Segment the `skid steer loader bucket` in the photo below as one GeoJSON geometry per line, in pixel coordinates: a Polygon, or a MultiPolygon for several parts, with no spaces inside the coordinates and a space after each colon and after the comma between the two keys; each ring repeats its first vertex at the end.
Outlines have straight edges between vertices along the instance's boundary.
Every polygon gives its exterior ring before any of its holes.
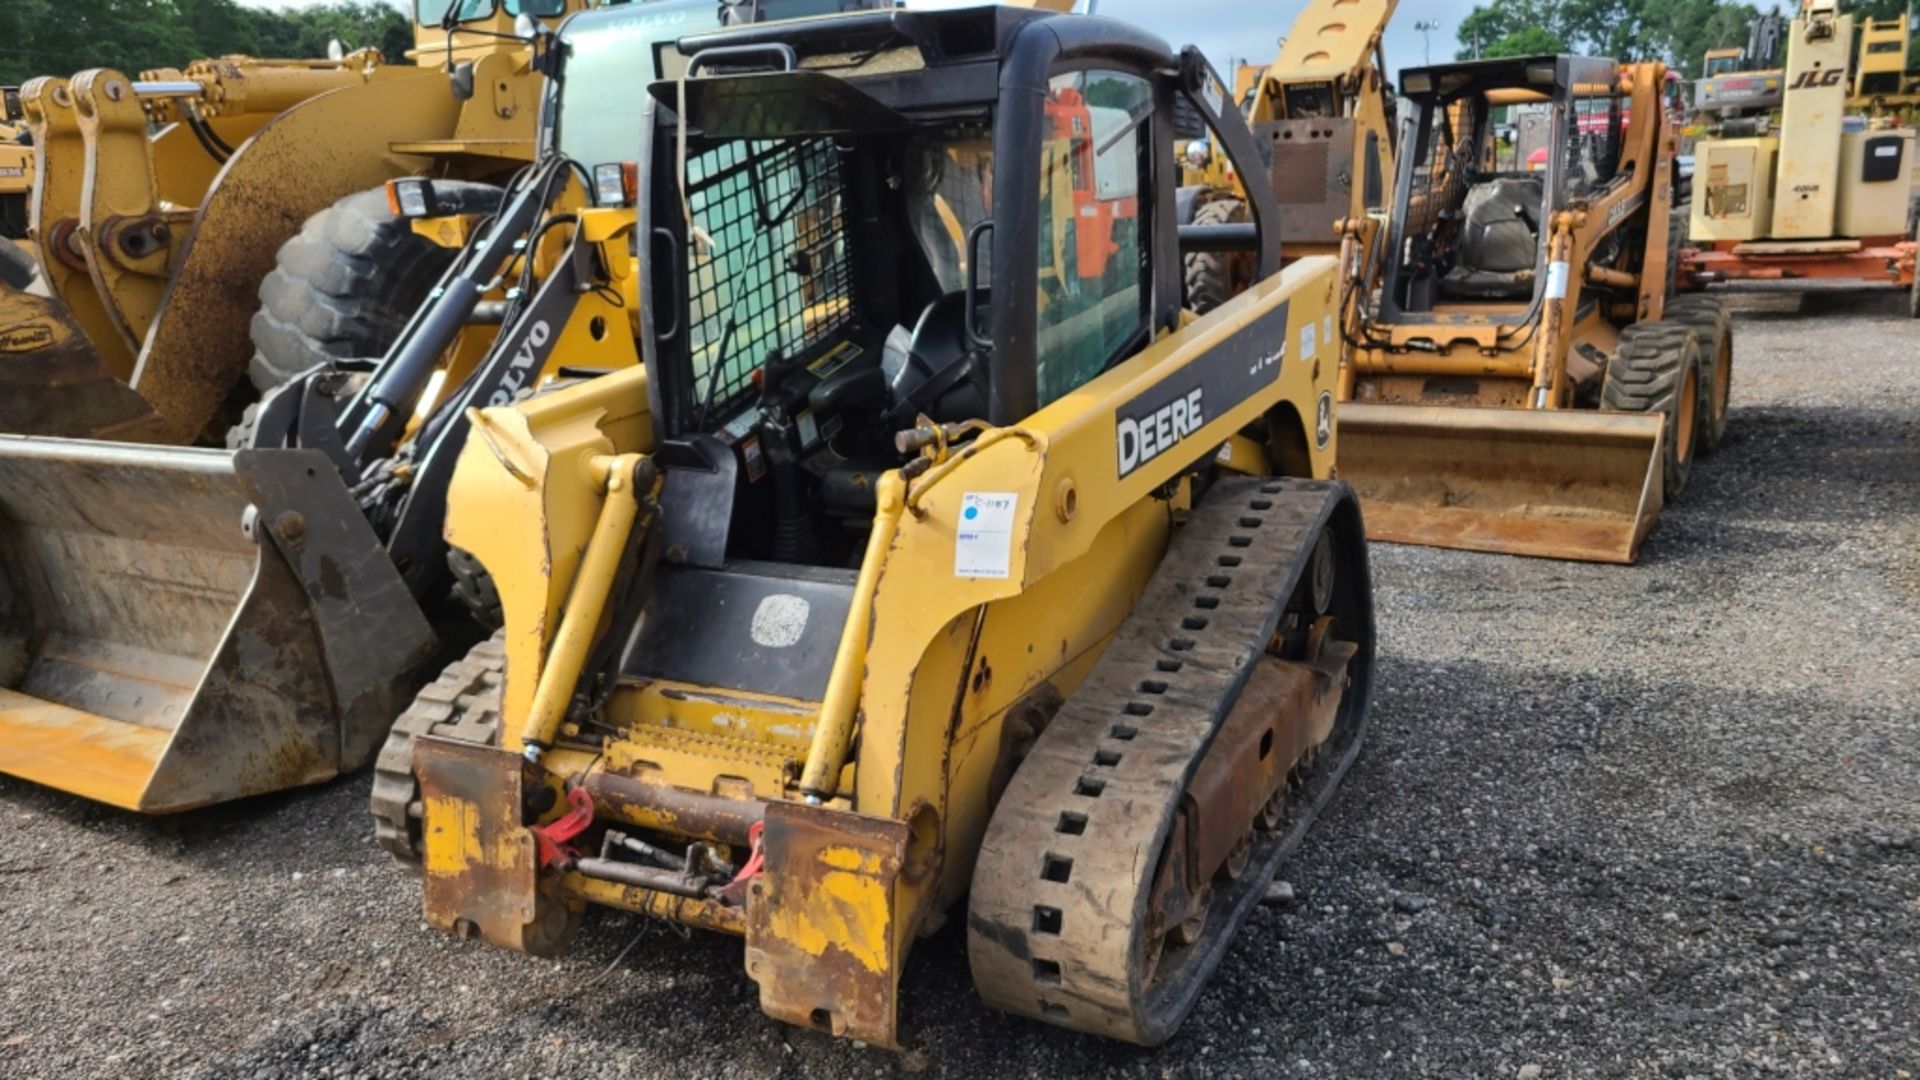
{"type": "Polygon", "coordinates": [[[1477,551],[1611,563],[1632,563],[1662,505],[1660,455],[1663,430],[1660,417],[1639,414],[1459,407],[1372,405],[1349,402],[1339,406],[1339,472],[1361,495],[1369,539],[1477,551]]]}
{"type": "Polygon", "coordinates": [[[34,435],[59,435],[134,442],[156,441],[165,434],[161,419],[149,403],[112,372],[59,300],[0,285],[0,432],[34,435]]]}
{"type": "Polygon", "coordinates": [[[171,812],[328,779],[368,761],[437,645],[425,618],[327,458],[313,451],[170,449],[0,435],[0,771],[132,811],[171,812]]]}

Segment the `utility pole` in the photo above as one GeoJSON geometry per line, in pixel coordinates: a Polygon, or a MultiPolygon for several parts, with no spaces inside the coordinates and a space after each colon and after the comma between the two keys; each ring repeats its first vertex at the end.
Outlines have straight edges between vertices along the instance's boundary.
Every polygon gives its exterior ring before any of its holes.
{"type": "Polygon", "coordinates": [[[1424,61],[1426,65],[1431,66],[1431,32],[1441,29],[1441,25],[1438,21],[1421,20],[1415,22],[1414,29],[1423,34],[1423,41],[1424,61]]]}

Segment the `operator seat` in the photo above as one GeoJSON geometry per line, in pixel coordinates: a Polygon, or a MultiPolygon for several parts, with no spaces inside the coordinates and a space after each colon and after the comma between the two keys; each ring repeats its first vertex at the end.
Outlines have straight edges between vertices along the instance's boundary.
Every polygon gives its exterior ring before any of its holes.
{"type": "Polygon", "coordinates": [[[1440,282],[1443,294],[1460,299],[1529,299],[1533,292],[1543,198],[1542,182],[1539,177],[1500,177],[1474,184],[1466,194],[1458,263],[1440,282]]]}

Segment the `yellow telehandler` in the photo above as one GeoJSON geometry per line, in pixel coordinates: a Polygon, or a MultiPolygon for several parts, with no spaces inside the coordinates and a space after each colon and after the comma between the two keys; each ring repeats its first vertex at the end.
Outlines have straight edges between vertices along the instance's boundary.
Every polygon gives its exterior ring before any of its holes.
{"type": "Polygon", "coordinates": [[[559,950],[587,905],[607,905],[741,938],[767,1014],[820,1031],[893,1047],[907,952],[963,898],[974,982],[992,1007],[1084,1032],[1153,1045],[1173,1034],[1244,920],[1358,752],[1373,678],[1371,594],[1358,504],[1334,474],[1336,432],[1305,424],[1336,392],[1336,262],[1322,255],[1280,266],[1280,204],[1260,187],[1236,236],[1177,225],[1176,103],[1195,110],[1236,165],[1258,163],[1259,148],[1202,56],[1110,19],[995,8],[890,11],[682,38],[674,51],[688,77],[659,83],[639,131],[644,365],[476,415],[448,496],[448,537],[493,573],[505,627],[421,694],[382,755],[374,809],[383,840],[420,865],[431,925],[532,954],[559,950]],[[1186,308],[1181,249],[1228,239],[1255,254],[1254,281],[1205,316],[1186,308]]]}
{"type": "Polygon", "coordinates": [[[1663,102],[1665,65],[1545,55],[1444,65],[1403,71],[1400,86],[1410,108],[1389,208],[1345,222],[1340,473],[1360,491],[1374,539],[1559,558],[1631,563],[1663,504],[1685,490],[1696,449],[1715,445],[1725,430],[1725,387],[1732,365],[1732,327],[1715,297],[1672,299],[1673,265],[1668,253],[1675,140],[1663,102]],[[1545,105],[1552,115],[1552,148],[1544,172],[1501,171],[1492,114],[1500,105],[1545,105]]]}
{"type": "MultiPolygon", "coordinates": [[[[1271,67],[1242,70],[1243,85],[1237,98],[1262,146],[1264,166],[1257,172],[1238,176],[1231,187],[1211,181],[1181,192],[1182,221],[1200,225],[1230,224],[1247,220],[1244,186],[1248,174],[1272,188],[1282,207],[1284,257],[1339,254],[1341,239],[1340,222],[1362,216],[1382,204],[1393,171],[1392,91],[1382,50],[1382,37],[1396,7],[1397,0],[1311,0],[1283,38],[1279,54],[1271,67]]],[[[1244,286],[1249,262],[1243,253],[1205,252],[1188,256],[1188,287],[1197,311],[1209,311],[1244,286]]]]}

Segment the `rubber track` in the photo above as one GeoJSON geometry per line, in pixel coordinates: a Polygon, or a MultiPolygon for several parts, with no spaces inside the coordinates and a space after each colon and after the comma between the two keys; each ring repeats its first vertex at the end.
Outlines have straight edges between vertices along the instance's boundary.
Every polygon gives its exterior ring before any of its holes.
{"type": "Polygon", "coordinates": [[[433,682],[424,687],[396,721],[377,758],[371,800],[376,842],[406,866],[418,867],[421,857],[420,818],[413,809],[419,798],[412,758],[414,738],[427,734],[485,744],[494,742],[499,732],[505,664],[503,635],[498,634],[474,646],[466,656],[445,668],[433,682]]]}
{"type": "MultiPolygon", "coordinates": [[[[1309,560],[1313,542],[1351,492],[1343,483],[1239,479],[1218,484],[1179,532],[1140,601],[1089,677],[1042,733],[996,809],[979,854],[969,911],[969,953],[976,986],[999,1009],[1081,1031],[1154,1046],[1176,1030],[1281,861],[1297,844],[1357,753],[1365,722],[1364,686],[1315,763],[1279,831],[1261,834],[1245,874],[1216,891],[1202,940],[1177,959],[1150,996],[1142,992],[1137,967],[1153,881],[1182,793],[1271,636],[1309,560]]],[[[1364,553],[1355,565],[1365,587],[1364,553]]]]}

